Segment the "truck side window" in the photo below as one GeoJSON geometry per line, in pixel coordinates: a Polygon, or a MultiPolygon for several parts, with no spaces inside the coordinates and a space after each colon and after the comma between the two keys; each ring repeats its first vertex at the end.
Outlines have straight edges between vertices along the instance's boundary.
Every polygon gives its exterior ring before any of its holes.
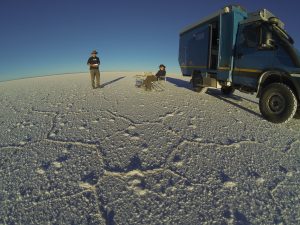
{"type": "Polygon", "coordinates": [[[260,31],[259,27],[251,25],[246,27],[245,27],[242,33],[242,38],[244,41],[243,45],[249,48],[254,48],[258,47],[258,46],[260,42],[260,31]]]}

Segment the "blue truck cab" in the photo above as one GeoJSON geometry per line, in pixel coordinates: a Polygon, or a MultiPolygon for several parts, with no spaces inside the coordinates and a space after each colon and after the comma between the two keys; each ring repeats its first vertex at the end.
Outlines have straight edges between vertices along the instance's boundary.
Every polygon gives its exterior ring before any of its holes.
{"type": "Polygon", "coordinates": [[[259,99],[259,105],[260,111],[264,118],[271,122],[278,123],[286,122],[299,113],[298,108],[300,97],[300,55],[298,50],[294,46],[294,41],[284,29],[284,23],[270,12],[265,9],[253,13],[249,13],[240,6],[227,6],[210,16],[184,29],[180,34],[179,62],[183,76],[191,76],[191,81],[194,91],[200,92],[206,87],[221,88],[222,93],[226,95],[232,94],[235,89],[248,93],[256,94],[259,99]]]}

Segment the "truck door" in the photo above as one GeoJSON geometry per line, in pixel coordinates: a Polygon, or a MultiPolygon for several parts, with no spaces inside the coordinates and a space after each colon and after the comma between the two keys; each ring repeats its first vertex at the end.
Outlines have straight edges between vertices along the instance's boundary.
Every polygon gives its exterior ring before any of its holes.
{"type": "Polygon", "coordinates": [[[233,75],[233,83],[251,88],[256,88],[259,77],[264,70],[271,69],[273,66],[274,55],[274,51],[265,49],[260,49],[261,41],[263,33],[263,28],[260,24],[254,23],[256,24],[248,24],[240,25],[236,44],[235,55],[235,59],[233,75]]]}
{"type": "Polygon", "coordinates": [[[209,36],[210,34],[209,46],[208,65],[208,69],[215,70],[217,69],[218,63],[218,57],[219,51],[218,53],[219,47],[219,32],[218,21],[214,22],[209,25],[209,36]]]}

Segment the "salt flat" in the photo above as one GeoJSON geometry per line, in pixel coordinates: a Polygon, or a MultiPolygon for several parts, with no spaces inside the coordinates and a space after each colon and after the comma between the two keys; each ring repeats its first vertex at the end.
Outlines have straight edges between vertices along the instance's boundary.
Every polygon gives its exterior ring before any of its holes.
{"type": "Polygon", "coordinates": [[[204,94],[193,93],[189,88],[188,79],[178,75],[170,76],[164,86],[165,90],[147,92],[134,86],[135,80],[134,73],[124,72],[102,73],[101,77],[103,88],[92,90],[88,74],[73,74],[25,79],[0,83],[0,224],[186,224],[300,224],[300,120],[295,119],[286,124],[272,124],[266,121],[260,116],[257,101],[253,96],[236,92],[232,97],[224,97],[219,90],[210,89],[204,94]]]}

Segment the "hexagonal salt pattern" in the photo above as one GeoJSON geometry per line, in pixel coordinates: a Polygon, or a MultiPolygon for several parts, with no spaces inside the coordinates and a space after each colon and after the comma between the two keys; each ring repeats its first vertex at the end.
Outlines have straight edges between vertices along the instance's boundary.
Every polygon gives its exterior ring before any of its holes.
{"type": "Polygon", "coordinates": [[[300,136],[299,129],[300,121],[295,119],[286,124],[272,124],[266,121],[260,116],[257,99],[252,96],[236,92],[230,97],[222,96],[219,90],[209,89],[206,93],[200,94],[191,91],[188,78],[177,76],[168,76],[168,82],[160,84],[160,88],[149,92],[135,86],[135,73],[112,72],[101,74],[102,89],[91,89],[88,73],[34,78],[0,83],[0,224],[168,224],[299,224],[300,200],[300,136]]]}

